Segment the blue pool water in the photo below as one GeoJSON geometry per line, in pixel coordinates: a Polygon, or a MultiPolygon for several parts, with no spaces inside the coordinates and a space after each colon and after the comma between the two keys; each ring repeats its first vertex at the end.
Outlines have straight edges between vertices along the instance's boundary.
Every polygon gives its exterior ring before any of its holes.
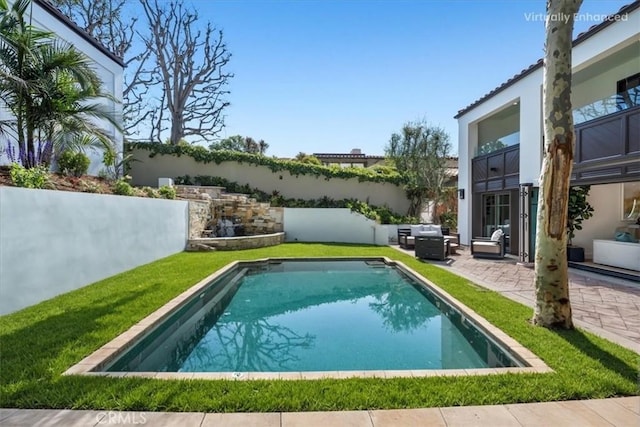
{"type": "Polygon", "coordinates": [[[177,312],[147,338],[136,345],[110,367],[109,371],[230,372],[264,372],[479,368],[517,365],[494,343],[456,311],[421,284],[396,268],[379,261],[283,261],[257,264],[231,272],[177,312]]]}

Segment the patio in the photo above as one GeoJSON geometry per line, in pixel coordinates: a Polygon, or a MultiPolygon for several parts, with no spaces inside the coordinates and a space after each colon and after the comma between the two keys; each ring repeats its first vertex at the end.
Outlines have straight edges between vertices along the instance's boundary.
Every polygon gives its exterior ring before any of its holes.
{"type": "MultiPolygon", "coordinates": [[[[574,323],[579,327],[640,353],[640,283],[569,268],[570,293],[574,323]]],[[[533,308],[535,295],[533,291],[534,269],[530,266],[519,264],[512,257],[501,260],[473,259],[468,247],[459,250],[443,262],[433,262],[434,265],[447,269],[480,285],[533,308]]],[[[414,251],[393,247],[412,256],[414,251]]]]}

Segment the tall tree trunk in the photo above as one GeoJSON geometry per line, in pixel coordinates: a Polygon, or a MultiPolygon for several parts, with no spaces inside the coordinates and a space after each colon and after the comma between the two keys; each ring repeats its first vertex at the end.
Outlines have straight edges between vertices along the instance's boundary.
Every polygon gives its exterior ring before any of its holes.
{"type": "Polygon", "coordinates": [[[536,305],[532,322],[540,326],[569,329],[573,328],[571,305],[569,297],[568,268],[566,253],[567,237],[566,227],[567,223],[568,199],[573,158],[574,133],[571,102],[572,34],[574,23],[574,16],[578,11],[582,0],[547,0],[546,37],[543,80],[543,109],[545,142],[538,205],[535,266],[536,305]]]}

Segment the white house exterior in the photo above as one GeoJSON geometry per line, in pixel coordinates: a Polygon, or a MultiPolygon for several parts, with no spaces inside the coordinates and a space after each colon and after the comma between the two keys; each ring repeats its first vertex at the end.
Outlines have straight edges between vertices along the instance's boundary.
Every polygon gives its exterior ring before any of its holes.
{"type": "MultiPolygon", "coordinates": [[[[103,83],[103,91],[117,99],[119,103],[111,103],[115,111],[119,113],[123,110],[120,103],[122,99],[124,62],[96,40],[79,27],[46,0],[32,0],[32,7],[28,8],[26,19],[31,19],[31,26],[51,32],[61,39],[72,45],[87,56],[93,63],[93,67],[103,83]]],[[[102,152],[90,150],[86,153],[92,160],[89,170],[89,174],[96,175],[104,167],[102,163],[102,152]]],[[[113,138],[120,153],[122,151],[123,139],[122,134],[116,130],[114,126],[104,121],[103,127],[113,138]]],[[[0,115],[7,115],[6,110],[0,108],[0,115]]],[[[9,8],[14,2],[9,0],[9,8]]],[[[6,158],[1,159],[6,162],[6,158]]]]}
{"type": "MultiPolygon", "coordinates": [[[[632,234],[637,232],[631,225],[640,208],[634,214],[630,212],[634,197],[640,203],[640,0],[623,7],[617,14],[618,18],[604,21],[581,34],[574,40],[572,100],[576,125],[576,145],[572,183],[576,185],[591,185],[590,202],[595,208],[594,217],[584,222],[584,229],[576,234],[574,244],[584,246],[587,258],[593,257],[594,240],[613,240],[615,232],[628,228],[632,234]]],[[[458,112],[459,136],[459,207],[458,226],[462,243],[468,244],[473,237],[490,235],[492,230],[502,228],[509,237],[508,253],[518,256],[524,263],[533,261],[537,198],[543,146],[542,88],[543,66],[542,59],[491,92],[458,112]]]]}

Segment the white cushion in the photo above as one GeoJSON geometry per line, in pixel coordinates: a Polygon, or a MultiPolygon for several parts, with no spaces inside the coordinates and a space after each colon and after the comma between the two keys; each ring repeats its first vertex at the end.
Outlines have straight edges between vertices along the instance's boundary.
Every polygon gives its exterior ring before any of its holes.
{"type": "Polygon", "coordinates": [[[423,231],[422,225],[412,225],[410,226],[411,230],[411,236],[418,236],[421,231],[423,231]]]}
{"type": "Polygon", "coordinates": [[[438,231],[420,231],[419,234],[419,236],[431,236],[440,237],[440,235],[436,232],[438,231]]]}
{"type": "Polygon", "coordinates": [[[503,232],[501,229],[497,229],[497,230],[493,232],[490,239],[493,241],[500,241],[501,238],[503,234],[503,232]]]}
{"type": "Polygon", "coordinates": [[[489,253],[496,254],[500,254],[500,248],[498,244],[492,242],[482,241],[474,241],[472,244],[474,252],[489,253]]]}

